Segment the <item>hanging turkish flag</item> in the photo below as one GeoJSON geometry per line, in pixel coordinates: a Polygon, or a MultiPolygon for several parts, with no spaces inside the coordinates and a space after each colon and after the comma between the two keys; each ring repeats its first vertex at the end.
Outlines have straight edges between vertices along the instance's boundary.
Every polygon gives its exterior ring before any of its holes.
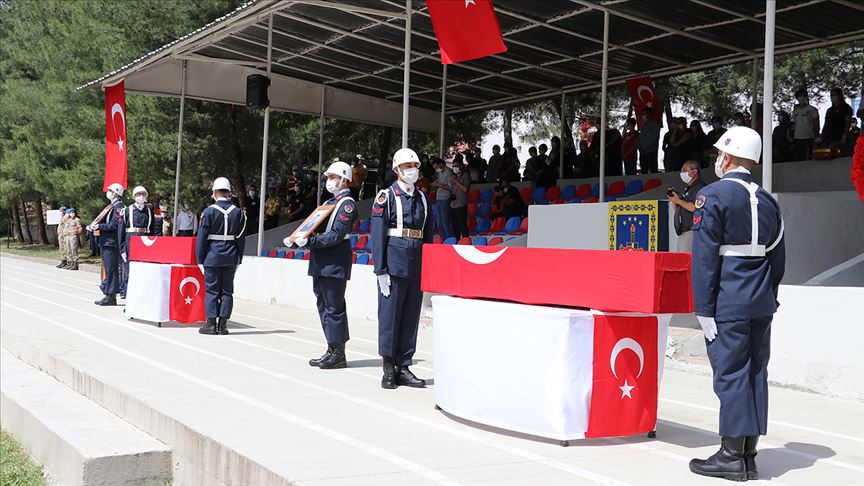
{"type": "Polygon", "coordinates": [[[650,76],[644,76],[644,77],[629,79],[626,82],[631,98],[639,128],[643,127],[642,113],[645,108],[652,108],[653,112],[652,119],[662,124],[662,108],[656,96],[656,91],[650,76]]]}
{"type": "Polygon", "coordinates": [[[483,57],[507,51],[507,47],[504,43],[497,17],[494,11],[491,0],[427,0],[426,2],[440,49],[442,64],[451,64],[483,57]]]}
{"type": "Polygon", "coordinates": [[[104,192],[110,184],[118,183],[127,189],[127,159],[126,152],[127,148],[125,93],[124,82],[122,81],[116,85],[105,88],[106,149],[105,176],[103,186],[104,192]]]}
{"type": "Polygon", "coordinates": [[[206,320],[204,301],[205,291],[204,277],[200,269],[196,264],[186,266],[172,266],[169,289],[169,316],[170,320],[182,323],[194,323],[206,320]]]}
{"type": "Polygon", "coordinates": [[[657,418],[658,384],[658,319],[652,316],[596,315],[594,328],[592,389],[588,427],[585,434],[586,438],[620,436],[649,432],[655,429],[657,418]]]}

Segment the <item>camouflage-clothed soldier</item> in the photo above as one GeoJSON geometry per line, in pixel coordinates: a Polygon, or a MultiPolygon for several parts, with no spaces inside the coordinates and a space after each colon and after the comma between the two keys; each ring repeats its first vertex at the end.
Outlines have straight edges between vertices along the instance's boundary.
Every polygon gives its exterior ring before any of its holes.
{"type": "Polygon", "coordinates": [[[69,264],[64,268],[71,270],[78,270],[78,257],[79,241],[78,237],[82,232],[82,226],[74,208],[68,208],[66,211],[65,231],[66,247],[66,253],[69,264]]]}
{"type": "Polygon", "coordinates": [[[58,250],[60,255],[61,261],[56,267],[59,268],[64,268],[68,265],[68,260],[66,252],[65,235],[65,222],[67,217],[66,214],[66,207],[60,207],[61,215],[60,221],[57,226],[57,236],[58,250]]]}

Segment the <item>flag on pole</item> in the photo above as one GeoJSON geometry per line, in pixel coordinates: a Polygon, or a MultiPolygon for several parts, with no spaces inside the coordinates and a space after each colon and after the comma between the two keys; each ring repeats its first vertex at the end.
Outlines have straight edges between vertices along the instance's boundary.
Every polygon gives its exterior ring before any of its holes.
{"type": "Polygon", "coordinates": [[[652,108],[653,112],[652,119],[662,124],[662,108],[656,96],[656,91],[650,76],[630,79],[626,80],[626,84],[630,93],[639,129],[643,127],[642,113],[645,108],[652,108]]]}
{"type": "Polygon", "coordinates": [[[127,189],[127,161],[126,152],[127,148],[125,94],[124,82],[122,81],[116,85],[105,88],[106,149],[105,170],[105,176],[103,186],[104,192],[110,184],[118,183],[127,189]]]}
{"type": "Polygon", "coordinates": [[[427,0],[426,2],[439,46],[442,64],[451,64],[480,58],[507,51],[500,31],[500,27],[491,0],[427,0]]]}

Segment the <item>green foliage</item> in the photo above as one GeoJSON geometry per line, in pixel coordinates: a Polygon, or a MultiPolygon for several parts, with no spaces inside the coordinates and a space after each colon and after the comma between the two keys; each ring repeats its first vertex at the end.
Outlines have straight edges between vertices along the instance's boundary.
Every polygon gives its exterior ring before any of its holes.
{"type": "Polygon", "coordinates": [[[0,484],[7,486],[42,486],[46,484],[46,480],[44,475],[42,466],[34,463],[27,453],[17,442],[14,438],[5,431],[0,431],[0,484]]]}

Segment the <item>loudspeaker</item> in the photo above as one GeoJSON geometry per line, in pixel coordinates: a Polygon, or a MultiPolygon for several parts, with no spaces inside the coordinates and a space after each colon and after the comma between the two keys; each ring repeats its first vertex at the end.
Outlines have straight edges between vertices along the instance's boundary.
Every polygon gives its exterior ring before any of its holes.
{"type": "Polygon", "coordinates": [[[268,92],[270,81],[268,77],[264,75],[256,74],[247,76],[246,106],[262,108],[269,106],[269,99],[268,92]]]}

